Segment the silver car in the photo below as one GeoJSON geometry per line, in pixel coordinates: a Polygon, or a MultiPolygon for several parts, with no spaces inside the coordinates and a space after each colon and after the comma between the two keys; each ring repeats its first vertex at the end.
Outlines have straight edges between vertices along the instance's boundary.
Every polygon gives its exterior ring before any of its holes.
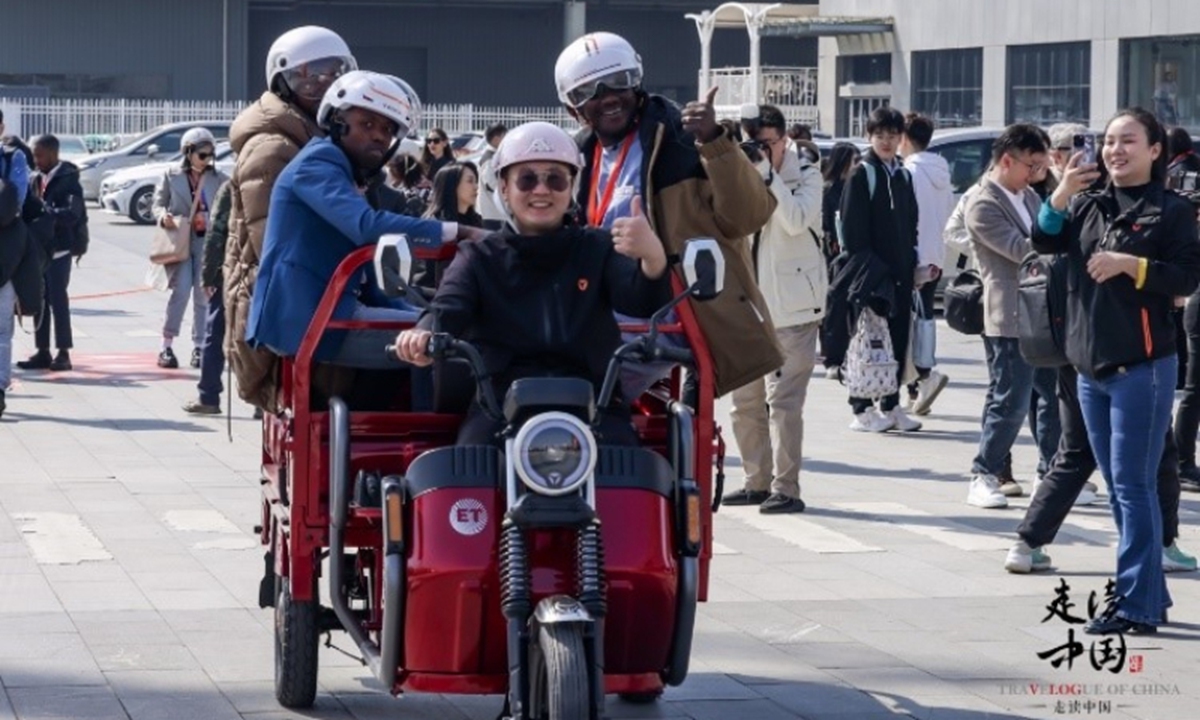
{"type": "Polygon", "coordinates": [[[231,121],[199,121],[178,123],[160,126],[132,140],[113,151],[91,155],[79,163],[80,179],[85,200],[99,200],[101,180],[107,175],[121,169],[171,157],[180,152],[181,138],[186,131],[195,127],[203,127],[209,130],[218,141],[228,139],[231,121]]]}

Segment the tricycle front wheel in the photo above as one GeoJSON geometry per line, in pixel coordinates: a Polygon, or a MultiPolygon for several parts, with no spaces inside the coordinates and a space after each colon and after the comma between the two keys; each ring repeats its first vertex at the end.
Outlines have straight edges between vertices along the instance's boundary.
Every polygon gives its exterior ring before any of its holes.
{"type": "Polygon", "coordinates": [[[577,720],[590,717],[589,660],[584,639],[583,625],[567,623],[540,626],[537,640],[538,646],[534,652],[530,669],[531,695],[533,702],[533,716],[542,720],[577,720]]]}
{"type": "Polygon", "coordinates": [[[318,621],[320,607],[314,592],[314,600],[307,602],[293,602],[287,578],[277,577],[277,597],[275,607],[275,689],[278,702],[286,708],[295,709],[311,708],[315,700],[317,683],[319,630],[318,621]]]}

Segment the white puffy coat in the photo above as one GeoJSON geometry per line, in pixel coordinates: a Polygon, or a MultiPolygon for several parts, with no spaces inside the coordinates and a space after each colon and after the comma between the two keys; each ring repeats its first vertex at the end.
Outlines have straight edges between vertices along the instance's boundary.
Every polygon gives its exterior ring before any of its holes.
{"type": "Polygon", "coordinates": [[[755,257],[758,282],[776,328],[796,326],[821,320],[824,316],[828,277],[825,261],[819,245],[822,220],[823,179],[818,166],[802,160],[790,146],[781,169],[773,175],[769,188],[778,201],[777,208],[760,232],[748,239],[755,257]]]}

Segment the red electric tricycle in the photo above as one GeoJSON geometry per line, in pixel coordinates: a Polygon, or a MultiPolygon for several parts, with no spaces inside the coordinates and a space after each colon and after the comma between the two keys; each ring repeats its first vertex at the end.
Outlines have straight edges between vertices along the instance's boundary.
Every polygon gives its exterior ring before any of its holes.
{"type": "MultiPolygon", "coordinates": [[[[284,707],[305,708],[315,701],[319,635],[336,630],[348,633],[374,675],[391,693],[505,694],[504,717],[516,720],[601,720],[606,692],[637,702],[653,702],[667,685],[679,685],[687,677],[697,606],[707,593],[714,469],[720,464],[721,442],[713,417],[713,370],[690,304],[719,294],[725,265],[714,240],[692,240],[685,247],[682,278],[672,273],[677,297],[645,326],[624,328],[628,341],[613,356],[603,388],[569,377],[516,381],[503,399],[494,397],[474,347],[461,340],[436,333],[428,349],[444,372],[433,372],[433,411],[413,412],[408,380],[396,381],[396,397],[382,399],[388,409],[354,410],[338,396],[315,404],[312,385],[315,350],[325,332],[372,328],[403,329],[406,325],[331,320],[337,299],[373,263],[376,279],[390,295],[409,291],[399,279],[409,277],[410,251],[404,236],[386,236],[376,247],[359,249],[340,264],[296,356],[283,362],[279,410],[264,417],[261,539],[267,550],[259,604],[275,607],[275,694],[284,707]],[[640,447],[597,446],[591,429],[597,408],[608,402],[623,364],[653,362],[677,363],[670,379],[644,394],[632,406],[640,447]],[[472,396],[504,420],[503,446],[455,446],[456,432],[472,396]],[[681,402],[683,366],[699,381],[695,410],[681,402]],[[679,322],[661,322],[675,308],[679,322]],[[437,383],[458,383],[447,393],[437,383]]],[[[448,260],[452,249],[420,252],[418,258],[448,260]]]]}

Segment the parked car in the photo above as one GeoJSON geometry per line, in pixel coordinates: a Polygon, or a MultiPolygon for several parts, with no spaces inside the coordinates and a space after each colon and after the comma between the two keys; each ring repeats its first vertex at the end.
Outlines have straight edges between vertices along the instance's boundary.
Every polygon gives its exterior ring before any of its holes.
{"type": "MultiPolygon", "coordinates": [[[[152,211],[153,197],[157,184],[168,169],[182,162],[182,153],[177,152],[172,158],[163,162],[142,164],[117,171],[105,176],[100,185],[100,200],[103,211],[109,214],[127,216],[136,223],[148,225],[154,222],[152,211]]],[[[236,160],[236,155],[228,143],[219,143],[215,150],[216,168],[227,175],[232,173],[236,160]]]]}
{"type": "Polygon", "coordinates": [[[227,121],[200,121],[176,123],[160,126],[147,132],[112,151],[92,155],[79,164],[81,181],[85,200],[99,200],[101,180],[108,174],[127,167],[139,165],[169,157],[179,152],[182,134],[193,127],[205,127],[219,140],[228,139],[231,122],[227,121]]]}

